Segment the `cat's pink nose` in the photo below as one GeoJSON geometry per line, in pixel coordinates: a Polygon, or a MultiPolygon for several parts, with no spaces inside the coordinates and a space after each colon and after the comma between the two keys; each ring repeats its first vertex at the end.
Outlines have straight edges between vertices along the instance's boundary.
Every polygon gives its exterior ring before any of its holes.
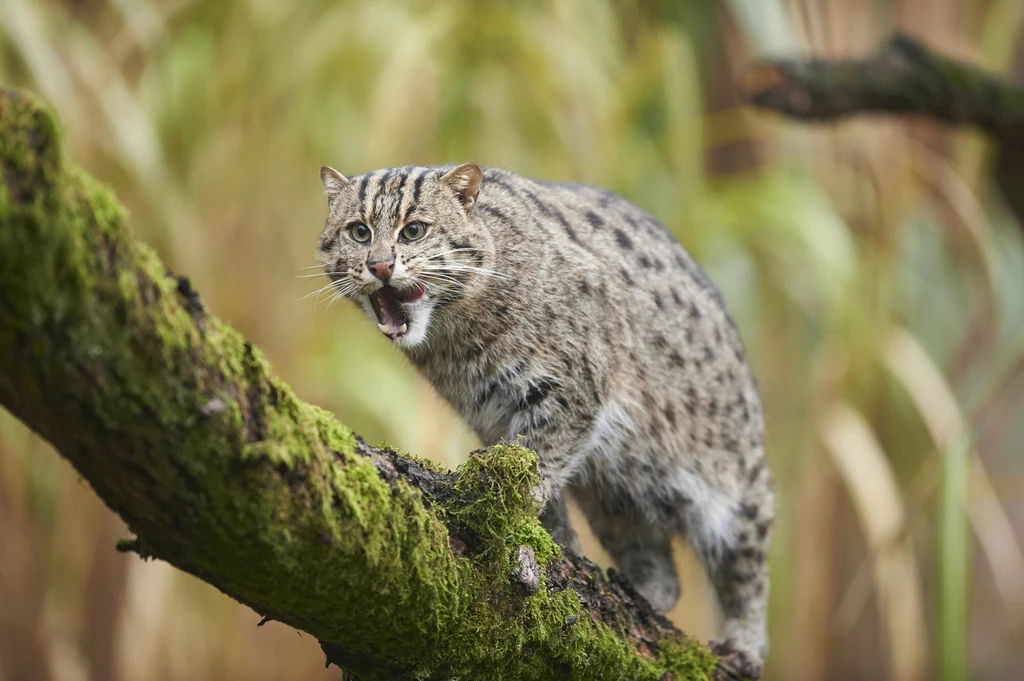
{"type": "Polygon", "coordinates": [[[367,264],[368,269],[379,279],[386,282],[392,275],[392,269],[394,262],[393,260],[389,261],[369,262],[367,264]]]}

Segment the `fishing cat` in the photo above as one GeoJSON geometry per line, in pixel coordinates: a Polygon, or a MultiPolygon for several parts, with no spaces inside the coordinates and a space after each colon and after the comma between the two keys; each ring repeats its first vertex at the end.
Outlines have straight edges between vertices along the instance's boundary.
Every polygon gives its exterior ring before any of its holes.
{"type": "Polygon", "coordinates": [[[773,516],[773,484],[765,462],[763,420],[757,390],[736,329],[716,288],[688,253],[656,219],[616,194],[591,186],[536,181],[510,172],[469,163],[457,166],[389,168],[348,177],[327,166],[320,170],[330,209],[319,243],[319,256],[335,296],[352,298],[451,404],[486,444],[522,437],[539,455],[544,506],[540,519],[562,546],[578,552],[578,540],[569,524],[564,499],[570,493],[613,560],[654,608],[665,613],[676,603],[680,590],[671,553],[671,536],[682,534],[702,558],[724,614],[724,635],[717,648],[737,672],[758,677],[767,648],[766,617],[768,586],[766,559],[773,516]]]}

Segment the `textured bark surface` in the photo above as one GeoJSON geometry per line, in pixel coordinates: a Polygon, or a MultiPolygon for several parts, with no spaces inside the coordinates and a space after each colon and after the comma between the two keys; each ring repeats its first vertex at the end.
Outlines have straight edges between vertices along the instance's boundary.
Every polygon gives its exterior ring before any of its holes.
{"type": "Polygon", "coordinates": [[[981,69],[937,54],[911,38],[898,34],[889,40],[876,55],[864,60],[767,60],[755,63],[739,74],[738,86],[744,98],[753,105],[806,121],[830,121],[856,114],[890,114],[919,116],[945,123],[974,126],[991,135],[995,142],[995,177],[1009,205],[1024,226],[1024,99],[1024,86],[998,77],[981,69]]]}
{"type": "Polygon", "coordinates": [[[895,35],[876,55],[864,60],[767,60],[753,64],[742,73],[739,82],[740,90],[751,103],[805,120],[830,120],[856,113],[880,113],[921,115],[948,123],[975,125],[995,134],[1024,126],[1024,88],[979,69],[939,55],[907,36],[895,35]]]}
{"type": "Polygon", "coordinates": [[[273,374],[257,349],[207,310],[187,279],[170,274],[151,250],[128,236],[123,210],[110,193],[64,158],[59,127],[46,107],[30,94],[0,90],[0,403],[55,446],[138,537],[118,547],[166,561],[198,577],[264,615],[308,632],[320,639],[329,658],[362,679],[706,679],[716,659],[650,610],[615,573],[606,576],[586,559],[564,557],[538,523],[529,491],[537,482],[536,455],[512,444],[478,451],[454,474],[430,463],[368,445],[324,411],[302,402],[273,374]]]}

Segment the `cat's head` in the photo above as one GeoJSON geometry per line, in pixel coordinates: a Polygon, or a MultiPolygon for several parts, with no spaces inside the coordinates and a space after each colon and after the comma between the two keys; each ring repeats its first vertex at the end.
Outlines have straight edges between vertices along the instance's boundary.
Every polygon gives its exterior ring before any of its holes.
{"type": "Polygon", "coordinates": [[[482,268],[489,243],[468,218],[476,202],[483,176],[479,165],[467,163],[450,170],[420,167],[377,170],[350,178],[327,166],[319,172],[328,197],[329,213],[319,243],[318,254],[335,295],[351,298],[376,322],[380,331],[404,349],[414,347],[426,339],[432,314],[440,306],[449,305],[463,297],[477,276],[487,271],[482,268]]]}

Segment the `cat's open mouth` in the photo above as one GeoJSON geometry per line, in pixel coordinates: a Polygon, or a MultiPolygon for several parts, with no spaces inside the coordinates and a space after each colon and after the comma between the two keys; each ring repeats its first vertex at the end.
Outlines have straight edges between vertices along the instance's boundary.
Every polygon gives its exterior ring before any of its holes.
{"type": "Polygon", "coordinates": [[[404,304],[413,302],[421,298],[424,293],[424,286],[418,282],[413,288],[402,290],[386,285],[369,295],[370,302],[378,321],[378,329],[392,340],[396,339],[404,335],[408,330],[408,317],[404,304]]]}

